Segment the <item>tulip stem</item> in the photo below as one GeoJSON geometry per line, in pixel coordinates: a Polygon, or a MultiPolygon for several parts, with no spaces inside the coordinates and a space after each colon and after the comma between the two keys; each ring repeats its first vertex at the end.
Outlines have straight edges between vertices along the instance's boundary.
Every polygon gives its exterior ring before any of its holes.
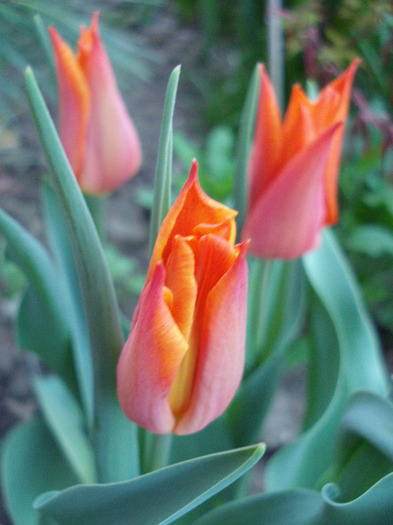
{"type": "Polygon", "coordinates": [[[152,471],[160,469],[168,465],[170,456],[172,441],[172,434],[153,434],[152,437],[151,444],[150,463],[148,471],[152,471]]]}
{"type": "Polygon", "coordinates": [[[252,355],[257,356],[260,350],[262,335],[266,317],[266,311],[268,285],[273,263],[273,260],[259,260],[255,261],[256,267],[252,279],[250,289],[253,291],[250,299],[250,328],[249,332],[250,336],[250,340],[252,347],[252,355]]]}

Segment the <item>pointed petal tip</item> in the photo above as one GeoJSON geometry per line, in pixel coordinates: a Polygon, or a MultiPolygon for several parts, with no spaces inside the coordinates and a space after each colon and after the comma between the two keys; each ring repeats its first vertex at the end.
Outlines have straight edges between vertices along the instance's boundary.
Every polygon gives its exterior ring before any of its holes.
{"type": "Polygon", "coordinates": [[[90,30],[93,32],[98,32],[100,10],[98,10],[94,12],[92,17],[90,30]]]}

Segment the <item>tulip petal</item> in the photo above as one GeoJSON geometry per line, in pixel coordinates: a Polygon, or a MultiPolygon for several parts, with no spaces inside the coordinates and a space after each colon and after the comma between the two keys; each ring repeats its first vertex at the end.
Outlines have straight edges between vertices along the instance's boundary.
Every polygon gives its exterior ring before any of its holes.
{"type": "Polygon", "coordinates": [[[62,39],[58,33],[53,27],[49,27],[49,33],[52,41],[57,69],[58,84],[59,92],[59,133],[62,144],[68,159],[76,177],[79,178],[83,163],[86,147],[86,135],[90,110],[90,96],[88,86],[83,73],[72,50],[62,39]]]}
{"type": "Polygon", "coordinates": [[[282,148],[279,165],[276,174],[300,151],[312,142],[316,138],[318,129],[313,121],[312,114],[313,104],[306,96],[300,86],[296,84],[293,86],[289,103],[282,129],[282,148]]]}
{"type": "Polygon", "coordinates": [[[252,150],[249,163],[250,183],[249,201],[252,208],[258,195],[262,192],[272,179],[276,172],[276,165],[280,158],[281,146],[281,116],[274,90],[264,66],[260,65],[261,80],[259,98],[254,144],[252,150]],[[263,170],[259,169],[263,164],[263,170]]]}
{"type": "Polygon", "coordinates": [[[174,432],[179,435],[187,434],[199,431],[224,412],[232,399],[240,383],[243,371],[246,321],[247,295],[247,263],[245,258],[247,243],[243,243],[235,248],[240,251],[237,259],[210,291],[205,304],[196,366],[191,399],[187,410],[180,418],[175,427],[174,432]]]}
{"type": "Polygon", "coordinates": [[[173,242],[171,252],[166,265],[166,274],[165,285],[173,292],[173,299],[171,307],[171,311],[173,318],[186,340],[188,340],[190,336],[193,321],[197,291],[197,285],[194,274],[195,264],[194,253],[185,239],[177,235],[173,242]]]}
{"type": "MultiPolygon", "coordinates": [[[[337,181],[340,163],[342,144],[344,136],[344,126],[337,133],[333,139],[331,150],[326,171],[326,189],[327,211],[326,224],[335,224],[338,219],[337,189],[338,185],[337,181]]],[[[355,59],[344,73],[323,90],[320,95],[321,105],[328,105],[326,101],[328,97],[329,90],[334,90],[338,95],[338,101],[335,102],[335,107],[330,111],[335,111],[335,116],[331,115],[330,125],[339,121],[345,122],[347,118],[349,109],[350,95],[354,77],[361,59],[355,59]]]]}
{"type": "Polygon", "coordinates": [[[325,221],[326,210],[325,205],[324,178],[328,157],[335,134],[339,132],[342,127],[342,122],[331,127],[292,159],[261,196],[255,207],[251,210],[247,218],[243,233],[244,238],[251,238],[250,252],[258,257],[287,259],[298,257],[317,246],[319,239],[319,232],[325,221]]]}
{"type": "Polygon", "coordinates": [[[175,323],[164,297],[165,268],[159,263],[156,268],[151,280],[144,289],[140,298],[131,329],[130,335],[122,351],[117,370],[117,380],[118,396],[122,409],[127,417],[148,430],[157,433],[167,433],[172,431],[175,423],[175,419],[168,401],[170,389],[181,362],[189,346],[175,323]]]}
{"type": "Polygon", "coordinates": [[[192,333],[190,335],[190,347],[180,367],[171,390],[170,397],[170,403],[175,416],[179,417],[185,412],[189,404],[193,386],[195,370],[199,353],[199,343],[206,299],[212,289],[235,261],[238,255],[238,250],[226,241],[214,235],[209,234],[202,237],[195,245],[195,275],[197,287],[197,297],[193,319],[192,333]]]}
{"type": "Polygon", "coordinates": [[[193,233],[195,228],[201,224],[219,225],[229,220],[228,237],[228,241],[232,243],[236,233],[236,227],[234,218],[237,214],[237,212],[208,197],[203,191],[199,184],[197,170],[198,166],[196,161],[193,162],[188,179],[185,184],[163,222],[158,235],[153,251],[147,275],[146,282],[149,281],[156,265],[159,260],[166,261],[171,249],[172,241],[177,234],[186,237],[193,233]]]}
{"type": "Polygon", "coordinates": [[[137,132],[128,114],[122,98],[119,92],[109,59],[102,43],[98,30],[98,13],[94,14],[90,30],[82,29],[81,37],[78,44],[78,61],[87,81],[91,96],[91,114],[87,131],[87,139],[86,154],[80,181],[80,185],[85,192],[98,193],[105,193],[117,189],[137,172],[141,163],[141,148],[137,132]]]}

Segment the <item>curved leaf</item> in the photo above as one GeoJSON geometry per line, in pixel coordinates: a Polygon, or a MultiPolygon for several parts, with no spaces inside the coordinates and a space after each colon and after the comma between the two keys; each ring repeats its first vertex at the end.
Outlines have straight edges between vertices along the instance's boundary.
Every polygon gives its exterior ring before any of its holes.
{"type": "Polygon", "coordinates": [[[333,497],[337,495],[336,486],[326,484],[321,493],[307,489],[290,489],[246,498],[226,504],[210,512],[203,517],[196,521],[195,525],[321,525],[338,525],[358,523],[362,525],[390,525],[392,521],[393,509],[393,473],[382,479],[361,496],[355,500],[345,503],[338,503],[333,497]]]}
{"type": "Polygon", "coordinates": [[[50,490],[60,490],[76,483],[77,479],[60,453],[56,444],[42,420],[36,419],[18,425],[8,434],[2,447],[2,463],[1,474],[5,500],[7,507],[15,525],[41,525],[40,514],[37,510],[33,509],[33,501],[43,492],[50,490]]]}
{"type": "Polygon", "coordinates": [[[83,428],[84,424],[83,415],[79,406],[66,387],[59,378],[52,376],[46,376],[42,377],[36,376],[33,381],[33,385],[36,396],[44,418],[53,435],[63,453],[80,482],[85,483],[91,483],[96,481],[96,476],[93,450],[91,445],[83,428]]]}
{"type": "Polygon", "coordinates": [[[366,491],[372,484],[385,475],[393,471],[393,403],[389,400],[371,392],[365,391],[358,391],[351,397],[340,425],[337,441],[337,458],[336,463],[331,469],[331,479],[340,486],[341,498],[352,499],[366,491]]]}
{"type": "MultiPolygon", "coordinates": [[[[333,395],[326,409],[318,420],[294,443],[286,447],[276,454],[268,464],[266,472],[266,481],[270,491],[291,487],[314,487],[332,461],[334,450],[334,438],[348,399],[351,393],[358,389],[366,388],[372,391],[383,394],[387,393],[387,376],[384,366],[377,337],[362,301],[355,281],[346,261],[331,232],[324,231],[322,247],[303,258],[304,268],[310,284],[321,301],[334,327],[338,343],[339,355],[338,375],[329,379],[334,382],[333,395]]],[[[321,369],[318,374],[324,374],[321,369]]]]}
{"type": "Polygon", "coordinates": [[[68,295],[62,280],[55,268],[45,248],[35,239],[16,221],[0,209],[0,231],[7,240],[7,253],[10,257],[24,272],[30,283],[20,306],[17,322],[17,333],[19,346],[37,353],[49,369],[59,374],[71,387],[76,383],[73,374],[72,361],[69,343],[70,326],[63,314],[68,295]],[[45,331],[45,337],[41,336],[45,331]]]}
{"type": "Polygon", "coordinates": [[[127,482],[99,485],[84,485],[72,487],[61,492],[51,492],[43,495],[35,501],[35,507],[45,515],[53,517],[59,525],[125,525],[168,524],[191,510],[236,480],[257,462],[263,454],[265,449],[264,445],[257,445],[250,447],[206,456],[174,465],[145,475],[127,482]]]}

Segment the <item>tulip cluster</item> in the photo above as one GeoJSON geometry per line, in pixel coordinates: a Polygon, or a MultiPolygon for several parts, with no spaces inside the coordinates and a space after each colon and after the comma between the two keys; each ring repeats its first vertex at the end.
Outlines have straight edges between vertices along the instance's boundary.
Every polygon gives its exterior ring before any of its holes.
{"type": "Polygon", "coordinates": [[[53,27],[49,28],[53,46],[57,70],[59,94],[59,132],[63,147],[82,191],[96,195],[103,194],[116,190],[137,172],[141,163],[141,148],[137,132],[128,114],[118,89],[111,65],[102,43],[98,30],[98,12],[93,17],[90,29],[82,27],[78,45],[78,52],[76,57],[72,50],[61,38],[53,27]]]}
{"type": "Polygon", "coordinates": [[[123,410],[127,417],[151,432],[185,434],[197,432],[221,414],[227,408],[239,385],[243,371],[246,317],[247,283],[246,242],[234,246],[236,230],[235,220],[236,212],[208,197],[201,189],[197,175],[197,165],[194,161],[187,181],[161,226],[152,255],[145,285],[133,318],[130,335],[123,349],[118,365],[118,396],[123,410]]]}
{"type": "Polygon", "coordinates": [[[282,121],[274,90],[264,67],[260,65],[260,91],[255,136],[249,164],[249,209],[243,231],[243,238],[251,238],[250,252],[257,257],[269,259],[279,258],[286,259],[297,258],[318,245],[320,230],[325,226],[333,224],[337,221],[337,181],[345,121],[347,117],[352,83],[359,61],[355,59],[348,70],[323,89],[316,101],[309,100],[298,84],[293,87],[285,119],[282,121]]]}

